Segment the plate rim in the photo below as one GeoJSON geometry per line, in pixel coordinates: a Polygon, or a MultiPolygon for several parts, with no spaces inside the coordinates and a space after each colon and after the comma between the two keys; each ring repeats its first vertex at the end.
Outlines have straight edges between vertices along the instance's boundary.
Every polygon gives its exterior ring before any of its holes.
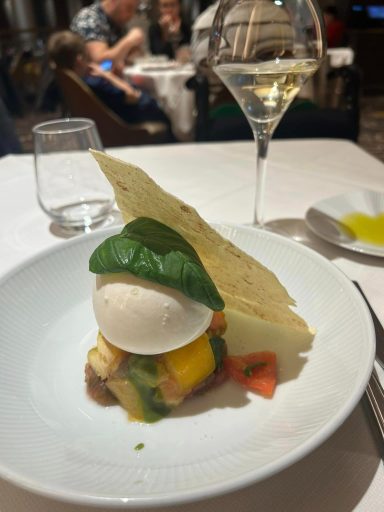
{"type": "MultiPolygon", "coordinates": [[[[370,313],[366,304],[347,275],[325,257],[312,249],[293,240],[269,231],[256,230],[251,226],[245,226],[240,224],[223,222],[213,222],[209,224],[215,228],[227,228],[252,233],[265,239],[274,238],[309,255],[313,259],[320,261],[331,269],[335,276],[339,277],[348,290],[359,304],[368,330],[368,338],[371,342],[365,370],[356,386],[356,391],[346,401],[333,417],[314,434],[288,453],[258,469],[258,477],[252,472],[232,478],[231,482],[220,482],[196,489],[179,491],[175,495],[167,492],[162,495],[147,497],[125,497],[95,496],[84,493],[80,494],[76,492],[65,492],[53,486],[42,485],[37,479],[21,477],[16,471],[8,470],[0,461],[0,477],[12,484],[26,490],[47,498],[73,504],[98,507],[107,506],[111,508],[136,508],[168,506],[195,502],[224,495],[257,483],[275,474],[279,473],[300,460],[324,443],[347,419],[362,397],[371,374],[375,356],[375,336],[373,323],[370,313]]],[[[123,226],[112,226],[72,238],[43,249],[21,261],[0,276],[0,290],[5,283],[20,271],[32,265],[41,259],[61,251],[64,248],[83,243],[87,240],[101,238],[117,232],[123,226]]]]}
{"type": "MultiPolygon", "coordinates": [[[[311,231],[314,234],[321,239],[333,245],[350,251],[359,254],[383,258],[384,256],[384,249],[376,248],[374,245],[366,244],[366,248],[348,244],[342,243],[325,236],[322,232],[318,231],[311,221],[309,219],[309,213],[318,207],[328,203],[328,202],[354,195],[360,195],[366,193],[373,194],[377,194],[384,197],[384,192],[364,188],[340,194],[336,194],[317,201],[308,208],[304,218],[306,225],[311,231]]],[[[333,216],[334,221],[336,220],[333,216]]]]}

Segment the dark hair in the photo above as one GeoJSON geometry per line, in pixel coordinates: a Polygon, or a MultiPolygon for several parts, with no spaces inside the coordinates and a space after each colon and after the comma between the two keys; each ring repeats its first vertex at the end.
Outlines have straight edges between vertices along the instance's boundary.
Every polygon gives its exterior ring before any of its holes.
{"type": "Polygon", "coordinates": [[[76,59],[79,55],[86,56],[86,48],[84,39],[79,35],[68,30],[54,33],[48,40],[47,49],[49,58],[57,68],[73,69],[75,65],[76,59]]]}

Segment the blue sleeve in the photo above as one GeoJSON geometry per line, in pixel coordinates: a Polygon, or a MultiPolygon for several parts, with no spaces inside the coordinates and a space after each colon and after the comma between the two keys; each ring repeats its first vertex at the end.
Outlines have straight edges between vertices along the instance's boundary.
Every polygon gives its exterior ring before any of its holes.
{"type": "Polygon", "coordinates": [[[147,121],[162,121],[169,125],[168,119],[155,100],[147,93],[143,91],[137,104],[128,104],[126,101],[125,93],[101,77],[88,76],[84,79],[87,84],[102,102],[104,103],[120,117],[129,123],[137,123],[147,121]]]}
{"type": "Polygon", "coordinates": [[[98,97],[102,101],[110,108],[118,113],[119,108],[121,108],[125,103],[125,93],[120,89],[101,77],[88,76],[84,78],[87,84],[98,97]]]}

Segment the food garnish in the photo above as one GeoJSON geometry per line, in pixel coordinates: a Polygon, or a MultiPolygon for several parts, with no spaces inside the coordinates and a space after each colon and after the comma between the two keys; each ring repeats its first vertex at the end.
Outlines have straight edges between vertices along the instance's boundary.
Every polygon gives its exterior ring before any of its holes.
{"type": "Polygon", "coordinates": [[[265,351],[263,352],[258,352],[237,356],[229,356],[224,359],[224,365],[226,370],[230,377],[247,389],[258,392],[265,397],[272,397],[274,393],[277,381],[277,376],[276,353],[265,351]]]}
{"type": "Polygon", "coordinates": [[[198,255],[191,245],[174,230],[153,219],[141,217],[131,222],[124,227],[120,234],[111,236],[99,245],[91,256],[89,266],[91,273],[102,274],[128,272],[143,279],[161,284],[178,290],[188,297],[205,305],[216,312],[224,309],[224,303],[209,275],[206,271],[198,255]]]}

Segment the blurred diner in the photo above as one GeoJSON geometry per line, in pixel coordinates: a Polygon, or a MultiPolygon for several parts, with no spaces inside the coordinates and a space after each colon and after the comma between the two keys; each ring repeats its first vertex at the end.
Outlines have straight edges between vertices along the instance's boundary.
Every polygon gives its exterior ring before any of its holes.
{"type": "MultiPolygon", "coordinates": [[[[315,79],[308,80],[291,104],[273,134],[273,138],[312,137],[329,137],[344,138],[356,141],[359,133],[359,75],[351,66],[343,65],[337,69],[324,67],[322,76],[319,72],[315,79]]],[[[216,74],[208,60],[208,46],[211,29],[216,12],[219,5],[218,1],[211,5],[195,19],[192,29],[192,40],[191,44],[192,58],[197,70],[196,77],[190,81],[190,87],[195,91],[197,112],[196,140],[215,140],[252,139],[253,135],[248,122],[237,102],[216,74]]],[[[292,51],[289,31],[285,27],[285,12],[275,3],[264,2],[264,8],[275,21],[273,25],[260,25],[252,35],[254,39],[250,47],[252,51],[262,52],[269,51],[269,47],[274,45],[274,39],[280,39],[284,34],[282,53],[292,51]]],[[[246,31],[240,30],[235,34],[237,38],[251,37],[246,31]]],[[[244,26],[246,27],[247,12],[244,8],[244,26]]],[[[332,55],[331,65],[336,58],[332,55]]]]}
{"type": "Polygon", "coordinates": [[[168,119],[155,100],[145,91],[139,89],[110,71],[105,71],[97,64],[90,61],[86,42],[81,36],[70,31],[61,31],[52,35],[48,42],[48,56],[56,69],[69,69],[82,78],[99,99],[125,121],[129,123],[140,123],[148,121],[161,121],[169,125],[168,119]]]}
{"type": "Polygon", "coordinates": [[[181,7],[180,0],[158,0],[158,19],[151,24],[149,28],[149,44],[150,50],[153,55],[166,55],[171,59],[176,59],[179,49],[189,45],[191,37],[191,30],[190,25],[183,20],[181,14],[181,7]]]}
{"type": "Polygon", "coordinates": [[[323,12],[324,22],[326,30],[327,42],[329,48],[332,48],[344,46],[346,42],[346,30],[345,23],[341,20],[339,15],[338,10],[334,5],[330,5],[325,8],[323,12]]]}
{"type": "Polygon", "coordinates": [[[205,9],[195,20],[192,29],[191,43],[192,59],[199,74],[206,76],[209,82],[209,92],[211,101],[224,87],[222,82],[209,64],[207,59],[208,55],[208,47],[211,28],[219,4],[218,0],[205,9]]]}
{"type": "MultiPolygon", "coordinates": [[[[70,108],[60,85],[48,65],[47,42],[52,34],[69,29],[83,37],[86,45],[88,58],[99,67],[89,70],[87,80],[107,84],[113,78],[105,66],[112,64],[111,71],[117,76],[123,78],[130,95],[143,91],[152,98],[171,121],[173,132],[179,141],[253,138],[252,133],[241,109],[207,62],[208,41],[214,15],[219,2],[212,0],[48,0],[17,0],[0,3],[0,25],[2,31],[0,63],[0,88],[1,98],[23,150],[30,150],[32,142],[29,126],[77,110],[70,108]],[[193,64],[173,60],[175,47],[178,51],[188,46],[193,56],[193,64]],[[171,21],[179,35],[172,41],[166,41],[167,27],[169,36],[171,21]],[[143,47],[145,52],[142,59],[134,58],[143,47]],[[159,45],[153,44],[156,32],[159,45]]],[[[331,48],[326,61],[319,71],[301,90],[274,133],[274,137],[338,136],[357,140],[360,128],[361,101],[372,111],[371,104],[384,88],[384,71],[377,63],[377,50],[384,32],[384,10],[373,3],[364,7],[359,3],[351,5],[325,0],[320,5],[328,29],[328,44],[331,48]],[[335,18],[344,26],[343,45],[347,41],[348,47],[339,48],[340,38],[332,38],[331,31],[335,18]],[[337,6],[338,13],[328,6],[337,6]]],[[[118,85],[118,97],[123,93],[124,108],[133,106],[118,85]]],[[[115,111],[121,116],[123,110],[116,106],[115,111]]],[[[276,9],[276,1],[268,9],[276,9]]],[[[366,137],[370,144],[374,137],[366,137]]],[[[282,25],[276,22],[276,30],[282,25]]]]}
{"type": "Polygon", "coordinates": [[[21,153],[21,145],[16,133],[13,121],[0,95],[0,158],[10,153],[21,153]]]}
{"type": "Polygon", "coordinates": [[[117,74],[121,74],[124,67],[128,62],[132,62],[134,58],[143,53],[143,46],[145,37],[143,31],[139,27],[135,27],[127,31],[126,26],[136,13],[138,6],[138,0],[101,0],[81,9],[75,16],[70,25],[70,29],[81,36],[85,40],[90,59],[94,62],[99,63],[106,61],[112,61],[112,70],[117,74]]]}

